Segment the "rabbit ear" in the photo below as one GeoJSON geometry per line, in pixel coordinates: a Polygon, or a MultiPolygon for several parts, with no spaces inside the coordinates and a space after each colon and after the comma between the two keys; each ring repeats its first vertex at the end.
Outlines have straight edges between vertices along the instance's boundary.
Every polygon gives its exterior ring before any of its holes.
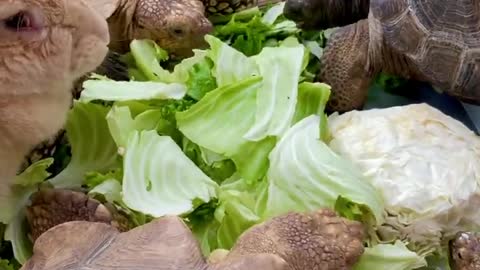
{"type": "Polygon", "coordinates": [[[84,1],[89,5],[96,11],[98,12],[106,19],[110,17],[113,14],[120,4],[120,0],[82,0],[84,1]]]}

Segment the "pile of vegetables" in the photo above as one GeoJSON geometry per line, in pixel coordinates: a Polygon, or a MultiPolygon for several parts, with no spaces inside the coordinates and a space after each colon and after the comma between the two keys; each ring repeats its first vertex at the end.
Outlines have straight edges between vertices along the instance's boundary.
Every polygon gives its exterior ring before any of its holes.
{"type": "MultiPolygon", "coordinates": [[[[131,43],[131,52],[125,56],[132,80],[128,82],[115,81],[97,75],[84,83],[84,91],[69,113],[66,129],[70,151],[58,151],[55,156],[35,163],[18,176],[16,194],[1,203],[10,206],[0,211],[4,240],[0,246],[0,269],[16,269],[30,257],[32,247],[25,228],[24,208],[30,195],[36,191],[39,183],[67,189],[86,188],[90,196],[113,205],[136,227],[163,215],[177,215],[183,217],[198,239],[206,256],[217,248],[230,249],[241,233],[255,224],[289,211],[304,211],[327,207],[334,209],[342,216],[361,221],[370,228],[365,252],[355,270],[427,268],[427,262],[440,263],[446,258],[445,245],[440,239],[444,231],[479,228],[480,222],[464,203],[478,193],[479,162],[450,171],[465,171],[467,175],[457,175],[458,185],[448,188],[449,171],[434,173],[426,160],[436,154],[422,156],[422,149],[412,150],[411,156],[399,154],[395,159],[385,160],[391,151],[405,154],[406,145],[418,147],[412,140],[405,144],[391,121],[405,121],[409,116],[401,108],[327,116],[323,111],[330,95],[330,86],[313,81],[329,31],[310,33],[298,30],[294,23],[281,17],[283,7],[280,3],[264,12],[255,8],[218,20],[215,34],[206,37],[209,49],[195,51],[195,55],[174,64],[172,71],[164,67],[170,62],[167,53],[150,40],[136,40],[131,43]],[[395,162],[409,163],[409,158],[415,156],[425,158],[424,163],[419,162],[396,175],[388,175],[395,162]],[[456,221],[444,226],[440,215],[458,213],[456,221]],[[423,179],[410,178],[417,169],[426,173],[423,179]],[[419,224],[423,231],[417,235],[411,224],[419,224]],[[59,164],[66,164],[57,171],[51,171],[59,164]],[[364,152],[366,143],[370,145],[370,152],[364,152]],[[388,194],[392,190],[397,191],[399,195],[388,194]],[[447,194],[458,191],[458,196],[447,194]]],[[[456,146],[470,149],[450,158],[478,158],[479,148],[470,148],[461,140],[474,140],[478,147],[478,138],[465,131],[453,120],[424,110],[417,119],[428,131],[419,135],[447,133],[458,140],[456,146]],[[432,125],[431,114],[439,121],[432,125]]],[[[401,127],[412,134],[421,130],[409,125],[401,127]]],[[[436,165],[448,160],[440,156],[436,165]]]]}

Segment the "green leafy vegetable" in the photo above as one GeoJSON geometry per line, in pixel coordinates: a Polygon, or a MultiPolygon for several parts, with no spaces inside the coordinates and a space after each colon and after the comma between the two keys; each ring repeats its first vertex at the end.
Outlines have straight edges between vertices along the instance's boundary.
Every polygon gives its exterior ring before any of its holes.
{"type": "MultiPolygon", "coordinates": [[[[349,162],[336,154],[321,140],[319,127],[326,124],[321,122],[321,116],[313,115],[302,120],[293,126],[276,145],[270,155],[270,165],[267,176],[269,181],[268,196],[262,216],[268,218],[292,211],[311,211],[323,207],[333,208],[340,195],[355,203],[366,207],[369,211],[363,212],[367,216],[372,214],[375,218],[375,226],[383,223],[383,200],[372,185],[365,179],[358,169],[349,162]]],[[[368,217],[363,219],[368,222],[368,217]]]]}
{"type": "Polygon", "coordinates": [[[353,270],[387,269],[392,270],[406,270],[417,269],[427,265],[425,259],[421,257],[414,252],[410,251],[403,242],[397,241],[393,244],[380,244],[370,248],[366,248],[364,255],[361,257],[359,262],[354,266],[353,270]]]}
{"type": "Polygon", "coordinates": [[[113,168],[117,165],[117,148],[109,130],[106,118],[109,109],[97,104],[75,102],[67,120],[66,128],[67,136],[72,148],[72,157],[70,162],[65,169],[53,178],[48,181],[57,188],[76,188],[81,186],[86,173],[92,171],[105,172],[113,168]]]}
{"type": "Polygon", "coordinates": [[[84,89],[81,94],[80,101],[87,102],[94,100],[114,101],[137,100],[166,99],[180,99],[184,97],[187,91],[187,89],[185,85],[177,83],[168,84],[159,82],[137,82],[133,81],[127,82],[121,81],[99,80],[89,80],[83,83],[84,89]]]}
{"type": "Polygon", "coordinates": [[[284,134],[289,127],[295,112],[295,106],[297,101],[298,83],[301,74],[305,50],[303,46],[297,43],[297,46],[283,46],[272,48],[264,48],[261,53],[253,57],[259,68],[260,74],[263,78],[262,88],[257,93],[257,97],[256,116],[254,125],[250,128],[244,136],[247,140],[257,141],[261,140],[268,136],[275,136],[279,137],[284,134]]]}
{"type": "Polygon", "coordinates": [[[217,196],[217,184],[207,176],[190,160],[184,154],[176,143],[169,136],[160,136],[154,131],[131,131],[125,151],[124,163],[123,194],[123,200],[129,208],[156,217],[167,215],[181,215],[191,212],[202,203],[208,202],[217,196]]]}
{"type": "Polygon", "coordinates": [[[5,231],[4,239],[11,242],[14,256],[17,261],[22,264],[32,255],[32,244],[27,234],[28,230],[25,215],[25,208],[28,204],[29,199],[32,194],[38,190],[38,185],[47,179],[51,174],[47,172],[47,168],[53,163],[53,158],[48,158],[36,162],[31,165],[23,172],[16,177],[14,186],[13,187],[13,197],[10,202],[13,204],[9,205],[10,212],[8,212],[2,212],[2,222],[8,224],[5,231]],[[10,215],[6,217],[7,213],[10,215]]]}

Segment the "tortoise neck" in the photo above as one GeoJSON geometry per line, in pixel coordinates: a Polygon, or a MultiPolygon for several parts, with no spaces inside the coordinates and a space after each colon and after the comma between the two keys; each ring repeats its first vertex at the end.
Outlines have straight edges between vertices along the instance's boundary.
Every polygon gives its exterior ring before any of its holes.
{"type": "Polygon", "coordinates": [[[368,65],[367,63],[370,74],[377,74],[381,72],[402,77],[406,79],[420,80],[424,81],[425,79],[421,75],[416,66],[405,54],[402,54],[392,49],[384,38],[381,23],[370,13],[368,22],[369,34],[368,65]]]}
{"type": "Polygon", "coordinates": [[[139,1],[140,0],[122,0],[118,7],[116,11],[108,18],[108,22],[110,33],[110,37],[111,41],[109,45],[110,49],[117,52],[123,53],[128,51],[130,42],[134,37],[134,24],[135,14],[139,1]]]}

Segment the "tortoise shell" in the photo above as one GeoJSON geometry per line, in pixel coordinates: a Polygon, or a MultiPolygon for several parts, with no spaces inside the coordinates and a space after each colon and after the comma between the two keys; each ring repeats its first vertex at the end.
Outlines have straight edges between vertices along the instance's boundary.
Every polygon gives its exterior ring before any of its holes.
{"type": "Polygon", "coordinates": [[[257,0],[201,0],[205,8],[207,15],[213,15],[215,14],[226,15],[234,13],[243,9],[255,6],[257,4],[257,0]]]}
{"type": "MultiPolygon", "coordinates": [[[[480,8],[477,0],[399,0],[395,1],[387,0],[371,0],[370,29],[379,29],[383,34],[383,40],[389,47],[405,56],[407,60],[414,64],[422,76],[426,77],[433,85],[466,102],[480,100],[480,8]]],[[[371,35],[377,31],[371,31],[371,35]]]]}

